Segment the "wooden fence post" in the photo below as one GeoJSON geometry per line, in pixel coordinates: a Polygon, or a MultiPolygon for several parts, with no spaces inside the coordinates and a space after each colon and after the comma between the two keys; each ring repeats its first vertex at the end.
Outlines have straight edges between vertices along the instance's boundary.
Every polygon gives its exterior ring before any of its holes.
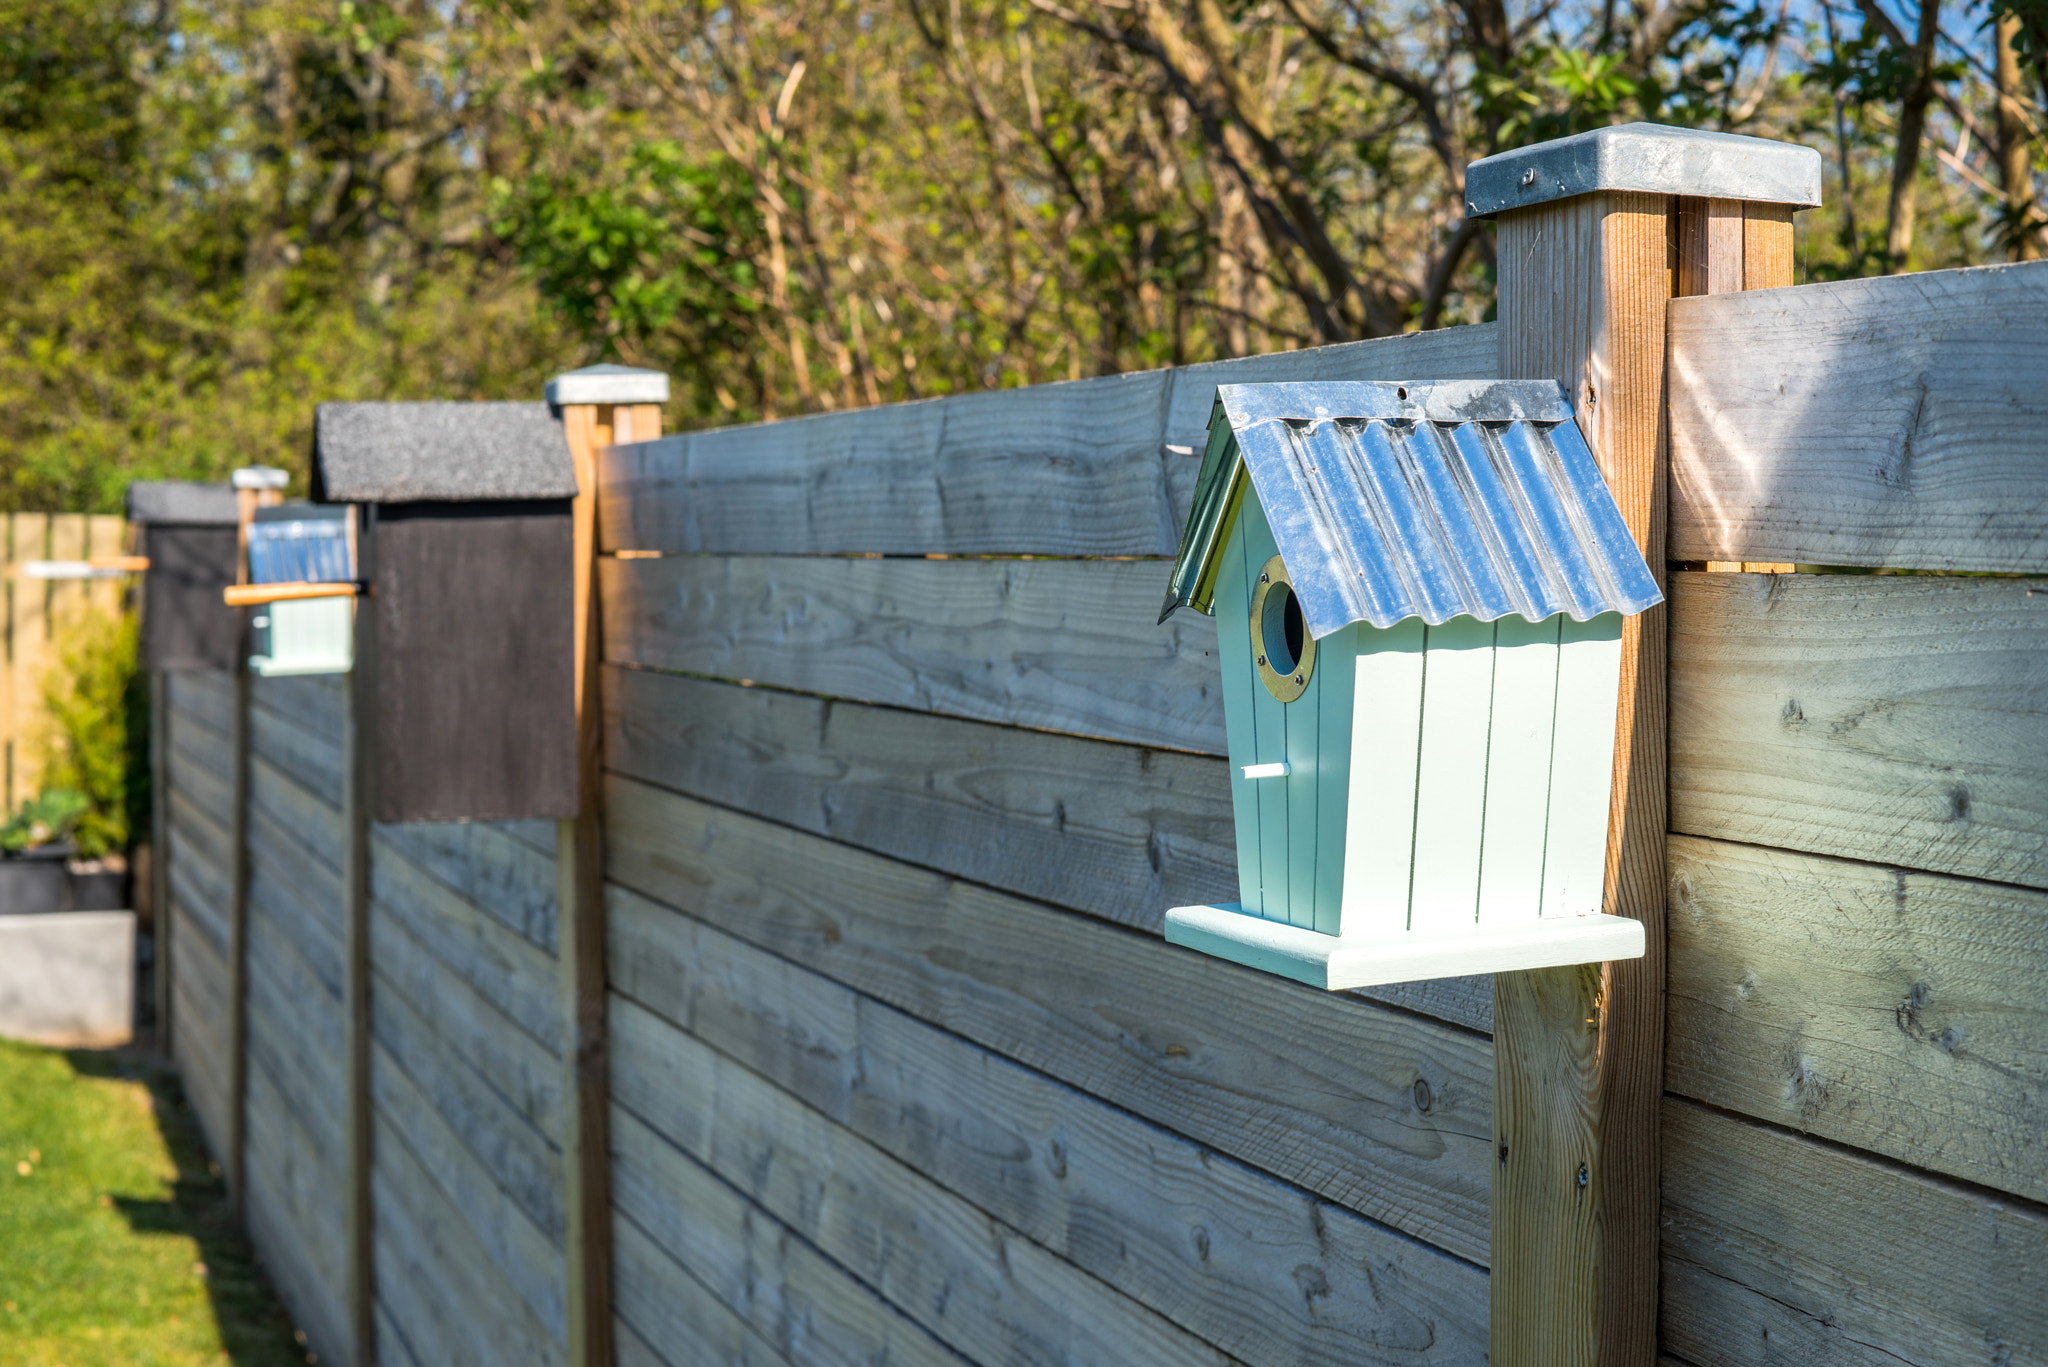
{"type": "MultiPolygon", "coordinates": [[[[370,814],[374,809],[374,737],[370,732],[376,712],[376,613],[374,609],[374,566],[367,561],[373,539],[362,525],[356,526],[357,576],[372,587],[357,600],[353,616],[353,665],[345,680],[342,743],[344,1122],[344,1158],[348,1184],[344,1196],[344,1291],[350,1354],[355,1367],[369,1367],[374,1361],[374,1249],[372,1196],[373,1102],[370,1086],[372,1023],[370,992],[370,814]]],[[[369,505],[358,505],[353,516],[366,519],[373,514],[369,505]]]]}
{"type": "MultiPolygon", "coordinates": [[[[1661,604],[1625,623],[1604,910],[1644,921],[1649,949],[1639,960],[1495,976],[1495,1166],[1492,1209],[1491,1362],[1494,1367],[1648,1367],[1656,1358],[1659,1176],[1658,1107],[1662,1091],[1666,802],[1665,616],[1661,604]]],[[[1666,536],[1665,317],[1682,260],[1716,280],[1744,268],[1743,204],[1758,203],[1761,221],[1790,223],[1789,207],[1819,202],[1819,155],[1791,144],[1637,124],[1590,133],[1488,158],[1467,170],[1468,212],[1499,218],[1499,376],[1564,382],[1585,435],[1652,570],[1664,581],[1666,536]],[[1681,213],[1677,196],[1710,197],[1714,207],[1704,219],[1681,213]],[[1693,256],[1678,252],[1681,222],[1701,234],[1693,256]]],[[[1771,228],[1759,236],[1759,256],[1790,263],[1789,242],[1771,228]]]]}
{"type": "Polygon", "coordinates": [[[169,733],[168,681],[166,672],[153,669],[149,675],[150,700],[149,727],[151,787],[151,840],[149,868],[156,1037],[158,1051],[165,1060],[172,1059],[169,884],[168,873],[169,733]]]}
{"type": "Polygon", "coordinates": [[[578,478],[574,512],[575,657],[579,801],[578,816],[558,823],[557,852],[559,979],[568,1046],[565,1059],[568,1106],[564,1140],[568,1360],[572,1367],[611,1367],[611,1249],[603,887],[601,641],[598,588],[598,453],[606,446],[654,439],[660,435],[662,405],[668,399],[668,377],[663,373],[603,364],[559,376],[547,384],[547,402],[559,409],[578,478]]]}
{"type": "MultiPolygon", "coordinates": [[[[230,723],[230,795],[228,867],[229,891],[227,960],[227,1135],[223,1163],[232,1211],[238,1224],[246,1220],[247,993],[249,720],[250,693],[247,620],[244,612],[233,673],[233,696],[230,723]]],[[[237,502],[236,583],[247,583],[247,531],[257,508],[280,503],[286,472],[266,467],[249,467],[232,472],[237,502]]]]}

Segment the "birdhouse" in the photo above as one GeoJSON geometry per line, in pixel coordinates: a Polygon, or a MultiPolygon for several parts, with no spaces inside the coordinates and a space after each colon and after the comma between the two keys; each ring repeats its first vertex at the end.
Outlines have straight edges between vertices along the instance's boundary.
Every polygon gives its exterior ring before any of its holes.
{"type": "Polygon", "coordinates": [[[1216,616],[1239,868],[1239,902],[1169,910],[1168,940],[1327,989],[1641,956],[1641,924],[1601,913],[1624,620],[1662,598],[1556,382],[1502,382],[1221,385],[1195,499],[1161,619],[1184,605],[1216,616]]]}
{"type": "Polygon", "coordinates": [[[574,672],[573,466],[561,422],[540,403],[326,403],[316,410],[312,491],[315,502],[356,505],[356,575],[369,585],[358,619],[357,666],[371,718],[373,816],[383,822],[557,818],[574,816],[578,805],[574,672]]]}
{"type": "Polygon", "coordinates": [[[138,481],[128,486],[127,518],[138,529],[138,551],[146,560],[142,598],[142,651],[144,668],[150,672],[229,672],[236,668],[240,642],[239,614],[223,603],[222,590],[235,582],[237,565],[237,499],[230,485],[172,481],[138,481]]]}
{"type": "Polygon", "coordinates": [[[353,664],[355,559],[354,510],[348,506],[296,503],[257,508],[246,531],[249,583],[259,586],[282,584],[347,586],[349,593],[277,599],[263,604],[252,613],[250,670],[264,677],[348,672],[353,664]]]}

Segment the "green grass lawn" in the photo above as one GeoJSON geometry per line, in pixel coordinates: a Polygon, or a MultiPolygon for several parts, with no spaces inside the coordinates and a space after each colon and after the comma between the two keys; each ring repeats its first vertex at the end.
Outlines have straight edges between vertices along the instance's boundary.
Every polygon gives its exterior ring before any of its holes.
{"type": "Polygon", "coordinates": [[[65,1053],[0,1039],[0,1367],[215,1367],[295,1367],[310,1360],[231,1217],[222,1183],[208,1160],[174,1074],[137,1051],[65,1053]]]}

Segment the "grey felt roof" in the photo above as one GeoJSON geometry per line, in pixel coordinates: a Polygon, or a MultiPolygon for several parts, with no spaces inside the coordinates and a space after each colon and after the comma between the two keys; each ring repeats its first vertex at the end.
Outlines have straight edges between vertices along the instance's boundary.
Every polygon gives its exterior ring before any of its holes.
{"type": "Polygon", "coordinates": [[[576,494],[575,471],[560,421],[543,402],[351,402],[319,404],[315,421],[313,493],[314,501],[393,503],[566,498],[576,494]]]}
{"type": "Polygon", "coordinates": [[[135,481],[128,486],[126,501],[128,520],[142,523],[193,525],[234,525],[237,520],[237,498],[231,485],[183,481],[135,481]]]}

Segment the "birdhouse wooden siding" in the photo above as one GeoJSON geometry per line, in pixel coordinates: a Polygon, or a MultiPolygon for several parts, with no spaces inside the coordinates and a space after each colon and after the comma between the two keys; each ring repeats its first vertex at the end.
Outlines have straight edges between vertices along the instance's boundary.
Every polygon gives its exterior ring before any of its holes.
{"type": "Polygon", "coordinates": [[[1640,954],[1641,928],[1600,913],[1619,680],[1621,621],[1661,597],[1553,383],[1226,386],[1220,391],[1209,450],[1166,611],[1189,604],[1216,614],[1239,861],[1239,903],[1169,911],[1168,939],[1330,987],[1640,954]]]}
{"type": "Polygon", "coordinates": [[[142,651],[144,667],[149,672],[230,672],[237,666],[241,627],[237,612],[223,603],[221,590],[235,582],[237,557],[236,498],[231,486],[177,481],[137,481],[128,487],[127,516],[141,530],[137,550],[149,560],[142,582],[142,651]]]}
{"type": "Polygon", "coordinates": [[[373,813],[382,822],[531,819],[573,817],[578,807],[574,697],[574,469],[560,421],[546,405],[514,403],[351,403],[321,405],[316,414],[314,498],[359,506],[358,570],[367,582],[372,644],[360,653],[374,707],[373,813]]]}

